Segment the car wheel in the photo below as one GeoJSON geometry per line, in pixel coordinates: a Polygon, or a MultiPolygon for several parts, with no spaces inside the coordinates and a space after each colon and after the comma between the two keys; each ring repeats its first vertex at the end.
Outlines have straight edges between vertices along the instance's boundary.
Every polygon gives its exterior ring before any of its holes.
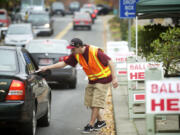
{"type": "Polygon", "coordinates": [[[51,103],[49,98],[47,106],[47,111],[45,115],[41,118],[38,120],[38,125],[41,126],[46,127],[50,125],[51,117],[51,103]]]}
{"type": "Polygon", "coordinates": [[[76,30],[76,26],[73,26],[73,30],[76,30]]]}
{"type": "Polygon", "coordinates": [[[74,80],[69,83],[69,88],[74,89],[76,88],[77,79],[75,78],[74,80]]]}
{"type": "Polygon", "coordinates": [[[88,29],[91,30],[91,26],[89,26],[88,29]]]}
{"type": "Polygon", "coordinates": [[[36,115],[36,111],[35,104],[33,106],[32,113],[32,117],[30,122],[23,124],[23,134],[26,135],[36,135],[37,123],[36,115]]]}

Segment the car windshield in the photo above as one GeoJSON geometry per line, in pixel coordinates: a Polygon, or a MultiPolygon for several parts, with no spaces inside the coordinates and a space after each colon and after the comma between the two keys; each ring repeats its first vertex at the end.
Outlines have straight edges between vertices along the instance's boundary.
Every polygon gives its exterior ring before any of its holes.
{"type": "Polygon", "coordinates": [[[49,18],[48,14],[30,14],[28,18],[28,22],[36,23],[41,22],[41,23],[45,23],[49,22],[49,18]]]}
{"type": "Polygon", "coordinates": [[[53,3],[52,6],[53,9],[64,9],[64,5],[62,3],[56,2],[57,3],[53,3]]]}
{"type": "Polygon", "coordinates": [[[0,12],[0,19],[1,19],[5,20],[6,18],[6,16],[4,12],[0,12]]]}
{"type": "Polygon", "coordinates": [[[90,18],[89,14],[76,14],[74,18],[77,19],[90,19],[90,18]]]}
{"type": "Polygon", "coordinates": [[[8,34],[15,34],[20,35],[18,34],[22,35],[20,34],[27,34],[25,35],[30,34],[32,34],[32,31],[30,27],[25,26],[21,25],[22,26],[13,25],[15,26],[10,26],[8,29],[7,35],[8,34]]]}
{"type": "Polygon", "coordinates": [[[33,41],[29,43],[26,47],[27,50],[31,53],[68,53],[67,47],[66,49],[67,44],[66,42],[62,42],[50,41],[33,41]]]}
{"type": "Polygon", "coordinates": [[[79,8],[79,3],[74,3],[76,2],[70,4],[71,9],[72,8],[79,8]]]}
{"type": "Polygon", "coordinates": [[[14,71],[16,71],[17,66],[16,61],[16,56],[15,51],[5,50],[0,50],[0,71],[11,71],[9,72],[14,71]]]}
{"type": "Polygon", "coordinates": [[[81,8],[80,12],[81,11],[82,12],[93,13],[93,10],[89,8],[81,8]]]}

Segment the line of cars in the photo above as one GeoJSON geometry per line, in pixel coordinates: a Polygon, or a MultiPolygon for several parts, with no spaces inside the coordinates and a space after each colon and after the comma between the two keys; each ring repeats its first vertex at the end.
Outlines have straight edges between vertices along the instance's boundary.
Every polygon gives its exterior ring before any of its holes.
{"type": "Polygon", "coordinates": [[[76,89],[77,79],[77,72],[75,68],[68,66],[62,69],[56,69],[50,70],[43,72],[36,72],[40,66],[50,65],[66,59],[71,52],[66,48],[69,42],[65,40],[45,39],[35,39],[37,33],[42,32],[53,33],[53,31],[48,28],[53,27],[50,22],[49,14],[42,12],[34,12],[30,14],[26,23],[10,24],[7,31],[3,46],[0,46],[0,127],[13,127],[19,132],[25,135],[36,135],[37,126],[46,127],[50,125],[51,117],[51,111],[52,91],[50,87],[49,88],[49,83],[67,83],[70,89],[76,89]]]}

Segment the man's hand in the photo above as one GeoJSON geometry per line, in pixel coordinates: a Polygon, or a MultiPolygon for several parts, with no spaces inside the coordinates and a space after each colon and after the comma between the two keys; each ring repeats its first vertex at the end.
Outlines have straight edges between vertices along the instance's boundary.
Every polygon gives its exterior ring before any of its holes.
{"type": "Polygon", "coordinates": [[[118,87],[118,83],[117,78],[113,78],[112,82],[113,88],[117,88],[118,87]]]}
{"type": "Polygon", "coordinates": [[[42,66],[44,67],[40,67],[36,72],[43,72],[49,69],[48,66],[42,66]]]}

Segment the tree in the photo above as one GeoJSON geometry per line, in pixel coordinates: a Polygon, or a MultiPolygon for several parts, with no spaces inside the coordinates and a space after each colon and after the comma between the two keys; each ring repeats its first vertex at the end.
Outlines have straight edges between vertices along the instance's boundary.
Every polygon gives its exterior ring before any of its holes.
{"type": "Polygon", "coordinates": [[[161,33],[159,38],[153,41],[150,45],[153,49],[154,47],[153,52],[152,51],[148,57],[147,55],[147,60],[152,60],[158,62],[163,62],[163,66],[165,71],[165,76],[169,76],[175,74],[180,73],[180,28],[170,28],[165,32],[161,33]]]}

